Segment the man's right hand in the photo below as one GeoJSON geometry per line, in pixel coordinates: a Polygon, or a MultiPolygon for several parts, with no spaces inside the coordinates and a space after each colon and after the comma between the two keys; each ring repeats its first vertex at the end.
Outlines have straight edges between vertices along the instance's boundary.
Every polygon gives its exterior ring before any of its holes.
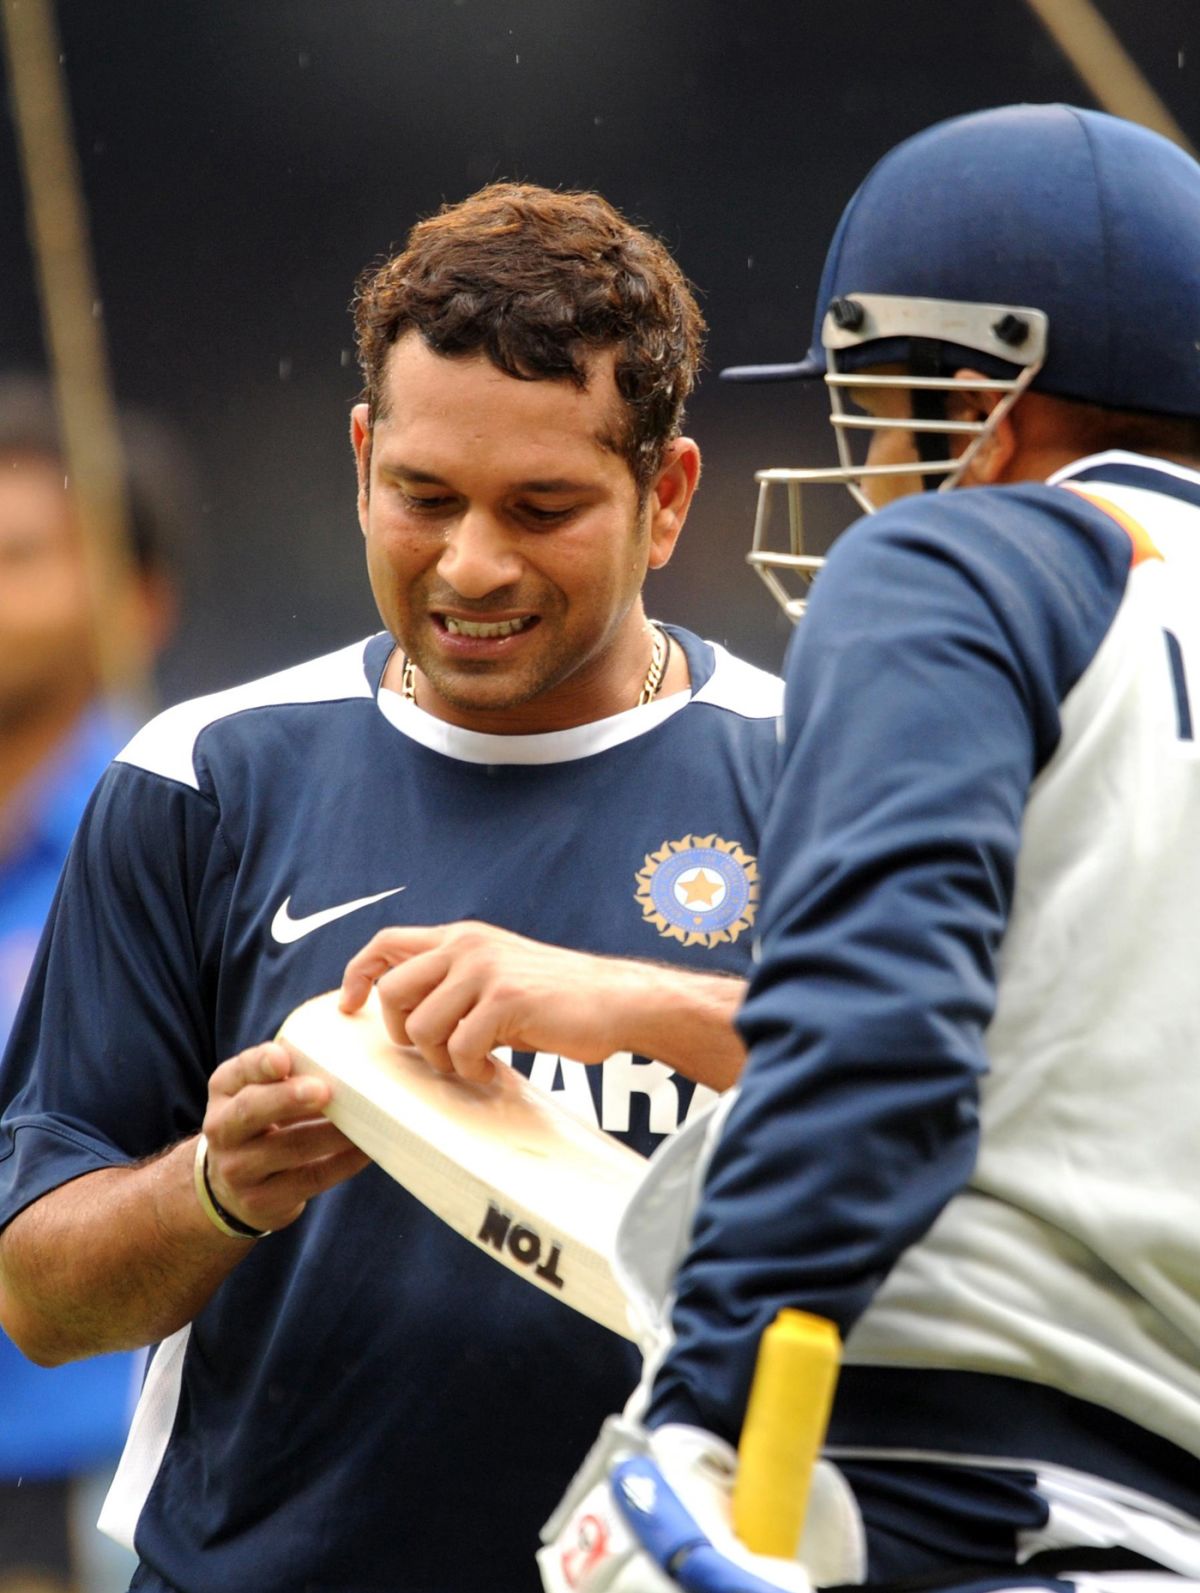
{"type": "MultiPolygon", "coordinates": [[[[162,1340],[196,1317],[225,1277],[255,1248],[218,1230],[198,1200],[194,1184],[194,1135],[143,1161],[101,1168],[70,1180],[32,1202],[0,1232],[0,1310],[6,1331],[30,1358],[47,1365],[162,1340]]],[[[269,1043],[251,1047],[217,1066],[211,1077],[203,1128],[208,1144],[208,1180],[213,1196],[229,1215],[255,1230],[278,1230],[295,1221],[309,1199],[358,1172],[369,1160],[320,1114],[330,1091],[323,1081],[293,1077],[292,1060],[281,1045],[269,1043]]]]}
{"type": "Polygon", "coordinates": [[[331,1095],[328,1082],[312,1077],[294,1077],[292,1059],[283,1046],[272,1041],[246,1049],[218,1066],[211,1076],[203,1129],[208,1145],[207,1173],[211,1192],[224,1211],[256,1230],[282,1229],[299,1218],[308,1200],[359,1172],[370,1159],[321,1115],[331,1095]]]}

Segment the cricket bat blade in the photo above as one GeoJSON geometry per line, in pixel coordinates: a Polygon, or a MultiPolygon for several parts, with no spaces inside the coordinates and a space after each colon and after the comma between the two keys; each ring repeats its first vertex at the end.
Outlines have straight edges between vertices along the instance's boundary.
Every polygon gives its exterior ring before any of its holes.
{"type": "Polygon", "coordinates": [[[340,1012],[337,991],[310,999],[291,1013],[278,1033],[299,1074],[314,1074],[328,1081],[333,1094],[325,1115],[379,1166],[459,1234],[539,1288],[624,1337],[633,1338],[623,1292],[613,1271],[617,1225],[646,1165],[636,1153],[570,1113],[515,1069],[498,1063],[493,1080],[483,1085],[436,1072],[412,1049],[396,1045],[387,1034],[376,995],[354,1015],[340,1012]]]}

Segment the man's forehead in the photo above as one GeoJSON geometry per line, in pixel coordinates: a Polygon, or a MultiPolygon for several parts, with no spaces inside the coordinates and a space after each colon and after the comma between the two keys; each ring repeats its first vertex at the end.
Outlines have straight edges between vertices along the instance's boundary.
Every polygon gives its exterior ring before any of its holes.
{"type": "Polygon", "coordinates": [[[28,454],[12,455],[0,454],[0,544],[10,550],[15,545],[26,546],[36,540],[48,545],[76,537],[77,528],[63,478],[62,467],[58,462],[28,454]]]}
{"type": "Polygon", "coordinates": [[[62,462],[25,450],[0,452],[0,490],[11,513],[14,504],[35,505],[38,514],[67,513],[67,483],[62,462]]]}
{"type": "Polygon", "coordinates": [[[377,448],[404,453],[414,472],[438,468],[421,457],[425,450],[460,446],[472,439],[482,448],[491,440],[530,456],[529,479],[552,480],[578,474],[574,467],[561,472],[552,461],[564,448],[610,460],[618,453],[627,418],[614,378],[615,350],[601,350],[590,356],[587,385],[582,389],[567,377],[510,377],[481,352],[445,356],[432,351],[412,332],[396,343],[389,359],[381,404],[371,421],[377,448]]]}
{"type": "Polygon", "coordinates": [[[618,350],[614,347],[583,351],[580,361],[585,376],[582,386],[569,375],[541,375],[533,371],[517,376],[499,367],[483,349],[445,355],[429,347],[417,331],[408,331],[395,341],[385,361],[381,410],[386,410],[413,385],[442,382],[454,386],[461,378],[491,386],[499,393],[514,394],[520,388],[555,394],[555,400],[575,406],[604,406],[610,398],[615,411],[622,407],[614,376],[618,350]]]}

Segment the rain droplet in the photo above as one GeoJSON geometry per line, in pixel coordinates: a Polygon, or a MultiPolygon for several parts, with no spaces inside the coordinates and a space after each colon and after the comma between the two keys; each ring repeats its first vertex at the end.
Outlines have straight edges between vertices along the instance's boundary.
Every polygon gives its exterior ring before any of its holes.
{"type": "Polygon", "coordinates": [[[290,379],[293,369],[293,362],[291,358],[281,358],[278,364],[278,372],[280,381],[286,381],[290,379]]]}
{"type": "Polygon", "coordinates": [[[747,270],[753,270],[754,261],[752,256],[747,256],[746,265],[747,270]]]}
{"type": "Polygon", "coordinates": [[[302,51],[298,53],[297,59],[298,65],[301,70],[307,69],[310,64],[311,58],[308,52],[302,51]]]}

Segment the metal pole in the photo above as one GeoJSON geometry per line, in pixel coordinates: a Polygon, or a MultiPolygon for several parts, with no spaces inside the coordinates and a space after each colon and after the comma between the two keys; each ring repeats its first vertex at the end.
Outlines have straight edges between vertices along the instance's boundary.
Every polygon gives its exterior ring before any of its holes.
{"type": "Polygon", "coordinates": [[[1091,0],[1028,0],[1029,6],[1058,45],[1102,109],[1141,124],[1167,137],[1195,156],[1196,152],[1185,133],[1144,77],[1106,20],[1102,17],[1091,0]]]}
{"type": "Polygon", "coordinates": [[[129,622],[124,608],[134,575],[124,466],[91,255],[86,212],[74,146],[53,0],[2,0],[2,14],[12,105],[26,196],[27,226],[38,279],[43,325],[61,431],[63,456],[83,541],[98,672],[104,694],[146,702],[151,661],[139,626],[129,622]]]}

